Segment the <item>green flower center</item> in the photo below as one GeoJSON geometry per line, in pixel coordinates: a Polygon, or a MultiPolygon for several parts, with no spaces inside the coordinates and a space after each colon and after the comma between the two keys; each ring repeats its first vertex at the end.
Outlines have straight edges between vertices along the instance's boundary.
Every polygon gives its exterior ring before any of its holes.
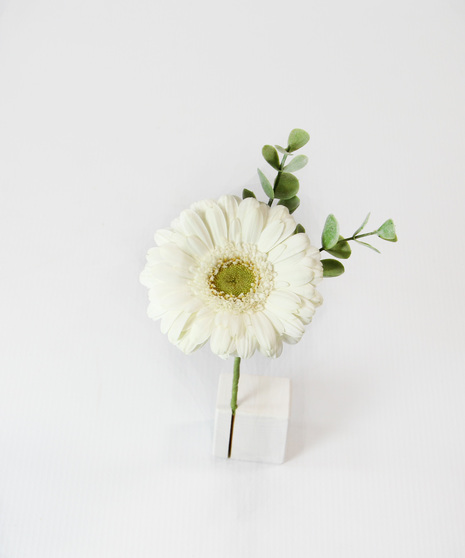
{"type": "Polygon", "coordinates": [[[213,283],[218,291],[237,297],[242,294],[247,294],[252,288],[255,281],[255,277],[252,271],[246,266],[239,264],[231,264],[221,268],[213,279],[213,283]]]}

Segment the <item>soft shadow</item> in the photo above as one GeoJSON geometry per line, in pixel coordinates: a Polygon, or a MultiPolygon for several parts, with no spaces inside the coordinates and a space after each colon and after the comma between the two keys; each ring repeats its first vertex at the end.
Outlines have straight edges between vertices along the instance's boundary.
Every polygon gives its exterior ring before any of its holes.
{"type": "Polygon", "coordinates": [[[316,374],[311,377],[298,377],[292,380],[292,393],[291,410],[286,453],[286,461],[291,460],[302,453],[319,444],[324,443],[334,436],[342,434],[356,418],[363,414],[370,401],[373,385],[373,377],[353,371],[338,371],[337,375],[326,373],[316,374]]]}

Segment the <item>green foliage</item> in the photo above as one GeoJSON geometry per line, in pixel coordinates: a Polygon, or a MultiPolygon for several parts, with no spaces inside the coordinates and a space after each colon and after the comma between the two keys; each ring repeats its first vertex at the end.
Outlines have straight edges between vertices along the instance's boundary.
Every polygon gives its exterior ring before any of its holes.
{"type": "Polygon", "coordinates": [[[300,203],[300,199],[296,196],[293,197],[285,200],[281,199],[278,203],[278,205],[282,205],[288,208],[290,214],[291,214],[299,207],[300,203]]]}
{"type": "Polygon", "coordinates": [[[354,239],[356,242],[380,254],[381,253],[379,250],[368,243],[361,241],[357,239],[354,239]]]}
{"type": "Polygon", "coordinates": [[[327,218],[324,227],[322,235],[322,244],[324,249],[327,250],[333,248],[338,242],[340,237],[339,232],[339,225],[334,215],[330,214],[327,218]]]}
{"type": "Polygon", "coordinates": [[[343,264],[337,260],[331,259],[322,259],[321,262],[323,266],[323,277],[335,277],[339,276],[343,274],[345,270],[343,264]]]}
{"type": "Polygon", "coordinates": [[[279,156],[276,150],[273,146],[269,145],[265,145],[262,149],[262,154],[264,158],[274,169],[279,170],[280,168],[279,156]]]}
{"type": "Polygon", "coordinates": [[[276,145],[275,146],[275,147],[278,151],[284,155],[292,156],[292,154],[284,148],[282,146],[276,145]]]}
{"type": "Polygon", "coordinates": [[[271,184],[267,178],[262,172],[260,169],[257,169],[261,184],[263,189],[265,193],[270,199],[274,199],[274,193],[273,188],[271,184]]]}
{"type": "Polygon", "coordinates": [[[242,195],[242,199],[250,198],[251,197],[256,198],[255,194],[251,191],[247,189],[243,189],[242,195]]]}
{"type": "Polygon", "coordinates": [[[308,161],[308,157],[304,155],[298,155],[287,165],[282,169],[288,172],[294,172],[301,169],[307,165],[308,161]]]}
{"type": "Polygon", "coordinates": [[[300,224],[298,224],[295,229],[294,234],[303,233],[305,233],[306,232],[304,227],[300,224]]]}
{"type": "Polygon", "coordinates": [[[290,152],[294,152],[302,147],[308,142],[310,138],[309,134],[305,131],[297,128],[292,130],[289,136],[288,141],[288,146],[287,150],[290,152]]]}
{"type": "Polygon", "coordinates": [[[354,237],[362,231],[368,222],[368,221],[370,217],[371,213],[368,213],[368,214],[365,219],[361,226],[353,233],[353,237],[354,237]]]}
{"type": "Polygon", "coordinates": [[[283,172],[277,175],[275,183],[275,187],[274,194],[276,198],[281,199],[287,200],[293,197],[298,193],[299,189],[299,182],[297,178],[293,175],[289,173],[283,172]]]}
{"type": "Polygon", "coordinates": [[[382,239],[392,242],[397,242],[397,238],[394,223],[392,219],[388,219],[387,221],[380,226],[376,232],[378,236],[382,239]]]}
{"type": "Polygon", "coordinates": [[[330,249],[325,250],[330,254],[338,258],[343,259],[348,259],[351,254],[351,249],[349,243],[341,236],[339,236],[339,241],[330,249]]]}

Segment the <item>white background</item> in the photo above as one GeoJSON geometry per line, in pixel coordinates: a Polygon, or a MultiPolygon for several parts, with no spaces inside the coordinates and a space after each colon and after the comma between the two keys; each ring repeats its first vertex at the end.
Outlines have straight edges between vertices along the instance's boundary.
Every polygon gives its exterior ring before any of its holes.
{"type": "Polygon", "coordinates": [[[465,3],[461,0],[323,2],[115,0],[4,0],[0,2],[0,280],[1,284],[0,441],[0,558],[255,557],[453,558],[465,556],[465,390],[463,265],[465,185],[465,3]],[[218,360],[207,347],[188,358],[172,346],[146,314],[147,293],[137,280],[156,229],[167,226],[190,202],[252,187],[259,191],[255,167],[267,168],[259,153],[264,143],[284,143],[293,126],[310,131],[309,165],[300,172],[302,205],[295,215],[317,245],[326,214],[335,213],[345,234],[351,234],[371,209],[373,229],[390,216],[397,222],[398,244],[376,241],[382,256],[356,245],[343,277],[324,281],[321,288],[325,301],[299,345],[286,348],[281,359],[271,362],[259,354],[243,364],[243,372],[290,376],[294,390],[287,460],[282,466],[215,460],[211,455],[211,437],[218,372],[232,369],[232,362],[218,360]]]}

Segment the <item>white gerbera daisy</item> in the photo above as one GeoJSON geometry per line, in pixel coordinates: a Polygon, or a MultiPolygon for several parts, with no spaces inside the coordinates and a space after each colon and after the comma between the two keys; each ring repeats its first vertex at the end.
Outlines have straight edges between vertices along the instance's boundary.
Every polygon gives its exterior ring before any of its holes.
{"type": "Polygon", "coordinates": [[[252,198],[242,199],[228,195],[216,201],[208,200],[194,204],[173,221],[170,229],[159,230],[155,235],[156,247],[148,251],[146,266],[140,277],[142,283],[149,288],[148,316],[155,320],[161,319],[161,331],[167,334],[170,341],[187,354],[201,348],[209,339],[212,352],[223,358],[230,356],[250,358],[257,349],[268,357],[278,357],[282,351],[282,342],[295,343],[299,341],[322,299],[315,287],[323,275],[319,250],[311,245],[306,233],[294,234],[296,223],[286,207],[279,205],[271,207],[252,198]]]}

